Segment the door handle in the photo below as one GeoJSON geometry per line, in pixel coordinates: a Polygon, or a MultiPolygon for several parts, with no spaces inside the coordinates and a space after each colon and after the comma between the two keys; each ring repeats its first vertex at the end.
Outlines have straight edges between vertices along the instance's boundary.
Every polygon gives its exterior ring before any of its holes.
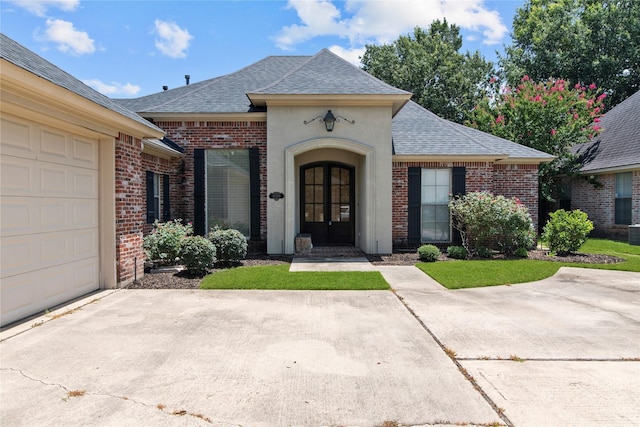
{"type": "Polygon", "coordinates": [[[331,226],[332,225],[332,221],[328,221],[328,225],[331,226]]]}

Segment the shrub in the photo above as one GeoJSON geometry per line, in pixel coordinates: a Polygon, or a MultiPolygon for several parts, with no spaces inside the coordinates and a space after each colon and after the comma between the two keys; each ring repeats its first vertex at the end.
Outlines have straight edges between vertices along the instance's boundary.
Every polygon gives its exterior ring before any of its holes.
{"type": "Polygon", "coordinates": [[[233,229],[222,229],[218,227],[214,227],[210,232],[208,236],[209,240],[213,243],[216,249],[216,257],[218,261],[225,262],[231,262],[236,263],[245,258],[247,253],[247,241],[245,237],[240,231],[233,229]]]}
{"type": "Polygon", "coordinates": [[[466,259],[468,254],[466,250],[463,246],[449,246],[447,249],[447,253],[450,258],[457,259],[466,259]]]}
{"type": "Polygon", "coordinates": [[[477,256],[481,258],[488,259],[494,258],[493,257],[494,253],[491,249],[486,247],[487,246],[481,246],[477,248],[477,256]]]}
{"type": "Polygon", "coordinates": [[[187,271],[193,274],[202,275],[207,273],[209,269],[213,268],[214,264],[216,260],[215,256],[216,250],[214,244],[207,239],[201,236],[188,236],[183,239],[180,250],[180,258],[187,271]]]}
{"type": "Polygon", "coordinates": [[[182,220],[178,219],[177,220],[161,223],[158,221],[154,222],[154,228],[150,234],[144,237],[143,242],[143,246],[148,260],[159,265],[169,265],[174,264],[179,256],[182,240],[193,233],[192,224],[182,224],[182,220]]]}
{"type": "Polygon", "coordinates": [[[426,262],[433,262],[437,261],[440,254],[440,250],[436,246],[432,245],[423,245],[418,248],[417,252],[420,260],[426,262]]]}
{"type": "Polygon", "coordinates": [[[476,256],[491,257],[491,247],[497,248],[501,253],[512,254],[519,248],[527,248],[533,246],[535,233],[531,217],[526,206],[516,198],[506,198],[500,195],[496,196],[487,192],[473,192],[461,197],[457,197],[449,203],[453,220],[453,226],[460,232],[462,239],[462,244],[470,256],[476,256]]]}
{"type": "Polygon", "coordinates": [[[514,251],[513,255],[517,257],[523,258],[527,258],[528,256],[528,250],[525,248],[519,248],[514,251]]]}
{"type": "Polygon", "coordinates": [[[550,214],[550,218],[547,222],[543,230],[542,238],[548,243],[550,251],[559,255],[564,255],[569,253],[578,251],[581,246],[586,242],[587,236],[593,229],[593,223],[588,218],[587,214],[579,210],[567,211],[561,209],[550,214]]]}

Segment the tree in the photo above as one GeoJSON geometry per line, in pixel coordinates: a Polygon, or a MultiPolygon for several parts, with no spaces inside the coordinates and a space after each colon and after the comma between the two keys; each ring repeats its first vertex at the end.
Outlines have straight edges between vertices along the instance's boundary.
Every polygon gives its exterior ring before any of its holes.
{"type": "Polygon", "coordinates": [[[577,160],[570,150],[572,146],[579,143],[586,142],[600,131],[599,118],[603,111],[603,102],[607,95],[600,92],[594,84],[585,87],[579,84],[571,86],[569,82],[561,79],[551,79],[538,83],[525,75],[518,86],[514,88],[508,86],[500,88],[499,82],[492,80],[497,92],[491,97],[484,98],[475,108],[466,124],[478,129],[544,152],[557,157],[553,162],[540,164],[539,174],[540,196],[547,200],[553,200],[556,188],[556,176],[561,175],[575,175],[579,168],[577,160]]]}
{"type": "Polygon", "coordinates": [[[500,64],[512,85],[526,74],[537,81],[552,78],[561,78],[585,85],[594,83],[608,93],[607,107],[614,106],[640,89],[640,2],[636,0],[530,0],[517,12],[513,22],[512,45],[506,48],[506,56],[500,58],[500,64]]]}
{"type": "Polygon", "coordinates": [[[413,93],[413,100],[441,117],[457,122],[462,123],[476,103],[484,96],[483,84],[493,73],[493,64],[487,61],[477,51],[472,54],[459,52],[462,45],[459,26],[449,24],[445,21],[435,20],[427,31],[416,26],[412,35],[401,36],[391,44],[379,45],[366,45],[365,53],[361,58],[363,69],[378,78],[394,86],[413,93]]]}

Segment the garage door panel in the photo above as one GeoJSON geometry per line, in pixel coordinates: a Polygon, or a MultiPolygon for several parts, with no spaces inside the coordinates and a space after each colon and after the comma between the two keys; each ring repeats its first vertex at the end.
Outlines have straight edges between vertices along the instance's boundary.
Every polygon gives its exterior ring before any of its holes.
{"type": "Polygon", "coordinates": [[[11,236],[19,234],[27,234],[35,230],[39,229],[40,210],[39,209],[40,204],[37,199],[18,197],[3,197],[0,209],[0,235],[5,236],[11,236]]]}
{"type": "Polygon", "coordinates": [[[33,195],[36,179],[36,164],[31,160],[5,155],[3,154],[0,164],[0,176],[2,180],[0,187],[0,195],[33,195]]]}
{"type": "Polygon", "coordinates": [[[0,248],[2,252],[2,268],[1,275],[3,279],[9,277],[41,269],[97,257],[99,253],[98,247],[99,233],[97,229],[85,229],[60,232],[13,236],[0,238],[0,248]]]}
{"type": "Polygon", "coordinates": [[[97,259],[88,259],[72,263],[36,271],[3,279],[0,286],[2,295],[1,306],[2,317],[0,321],[3,325],[51,308],[74,298],[79,297],[97,289],[95,285],[99,279],[98,274],[97,259]]]}
{"type": "Polygon", "coordinates": [[[2,251],[1,288],[2,325],[7,324],[98,289],[100,277],[100,249],[99,200],[100,194],[99,143],[95,140],[18,118],[2,119],[2,131],[0,136],[1,200],[0,251],[2,251]]]}
{"type": "Polygon", "coordinates": [[[2,154],[34,159],[36,158],[35,140],[31,136],[33,127],[28,124],[2,118],[0,120],[1,126],[0,137],[2,141],[2,154]]]}

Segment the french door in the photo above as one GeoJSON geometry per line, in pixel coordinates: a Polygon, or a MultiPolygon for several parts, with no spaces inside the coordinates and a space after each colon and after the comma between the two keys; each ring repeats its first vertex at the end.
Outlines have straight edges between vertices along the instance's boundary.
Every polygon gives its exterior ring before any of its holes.
{"type": "Polygon", "coordinates": [[[301,167],[301,233],[311,234],[313,245],[354,245],[355,220],[354,215],[355,211],[354,168],[336,163],[315,163],[301,167]]]}

